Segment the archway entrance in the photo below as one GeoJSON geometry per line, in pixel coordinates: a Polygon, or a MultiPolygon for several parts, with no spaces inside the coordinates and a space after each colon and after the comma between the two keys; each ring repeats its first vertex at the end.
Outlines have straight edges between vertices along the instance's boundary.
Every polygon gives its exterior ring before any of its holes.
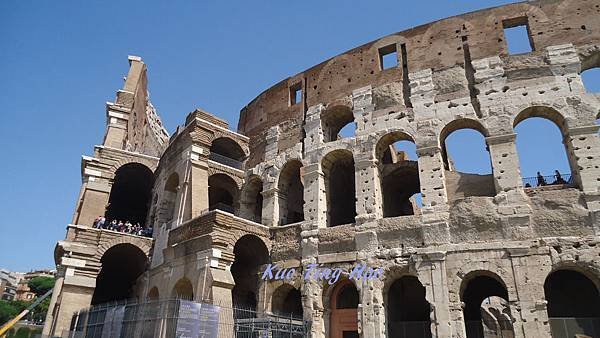
{"type": "Polygon", "coordinates": [[[280,315],[285,317],[302,318],[303,316],[303,311],[301,299],[301,292],[297,289],[288,284],[284,284],[276,289],[274,293],[273,293],[271,310],[273,314],[280,315]]]}
{"type": "Polygon", "coordinates": [[[262,240],[258,237],[254,235],[243,235],[236,243],[234,247],[234,252],[235,258],[231,268],[231,272],[235,281],[235,285],[232,291],[232,298],[234,307],[239,310],[234,312],[234,318],[245,318],[255,316],[255,312],[257,307],[257,294],[259,279],[259,270],[262,265],[270,262],[268,249],[262,240]]]}
{"type": "Polygon", "coordinates": [[[344,280],[338,284],[332,293],[331,297],[330,338],[358,338],[358,314],[357,310],[359,301],[359,294],[356,288],[352,282],[348,280],[344,280]]]}
{"type": "Polygon", "coordinates": [[[390,287],[387,298],[387,307],[388,337],[401,338],[431,338],[430,305],[425,298],[425,289],[416,276],[404,276],[393,283],[390,287]]]}
{"type": "Polygon", "coordinates": [[[547,278],[544,285],[545,298],[548,302],[547,307],[550,324],[553,337],[572,337],[578,334],[587,335],[593,337],[600,337],[600,294],[597,286],[588,278],[584,275],[576,271],[570,270],[559,270],[550,274],[547,278]]]}
{"type": "Polygon", "coordinates": [[[112,186],[106,213],[107,225],[111,220],[129,221],[133,224],[139,223],[140,225],[144,225],[148,211],[152,188],[154,183],[154,177],[152,171],[144,165],[137,163],[130,163],[122,166],[116,171],[114,181],[112,186]]]}
{"type": "Polygon", "coordinates": [[[92,299],[92,305],[115,301],[124,300],[133,297],[133,288],[138,277],[144,272],[147,262],[147,257],[141,249],[134,245],[126,243],[116,245],[107,250],[101,258],[101,269],[96,281],[96,287],[92,299]]]}
{"type": "Polygon", "coordinates": [[[487,275],[479,275],[472,278],[467,278],[463,285],[461,295],[461,299],[465,306],[463,312],[467,338],[475,338],[484,337],[484,327],[482,321],[482,305],[484,302],[489,303],[491,298],[495,296],[501,298],[508,303],[508,293],[506,288],[502,282],[498,278],[487,275]]]}

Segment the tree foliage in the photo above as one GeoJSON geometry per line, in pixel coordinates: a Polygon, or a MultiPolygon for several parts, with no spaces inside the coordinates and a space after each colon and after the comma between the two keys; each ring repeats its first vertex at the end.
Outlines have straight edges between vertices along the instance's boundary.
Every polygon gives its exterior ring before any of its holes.
{"type": "Polygon", "coordinates": [[[54,287],[55,282],[55,278],[49,277],[40,276],[32,278],[28,283],[28,286],[32,292],[36,294],[37,297],[39,297],[46,293],[49,290],[54,287]]]}

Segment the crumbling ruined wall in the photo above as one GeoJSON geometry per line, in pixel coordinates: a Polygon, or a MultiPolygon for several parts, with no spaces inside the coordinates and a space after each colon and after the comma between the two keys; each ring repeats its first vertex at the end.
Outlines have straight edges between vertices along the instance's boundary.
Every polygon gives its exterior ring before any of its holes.
{"type": "MultiPolygon", "coordinates": [[[[402,93],[401,88],[408,86],[406,72],[413,73],[430,69],[434,72],[433,83],[437,93],[434,98],[436,102],[449,101],[469,93],[469,84],[464,75],[465,59],[463,37],[467,37],[470,59],[475,60],[498,56],[503,60],[508,60],[506,72],[509,81],[553,75],[550,67],[545,65],[543,51],[550,46],[568,42],[573,44],[582,57],[587,68],[594,63],[591,59],[597,59],[598,49],[598,31],[600,23],[597,19],[598,9],[595,5],[583,0],[543,1],[517,3],[447,18],[390,35],[346,52],[285,80],[263,92],[242,110],[237,130],[253,139],[251,143],[260,142],[269,128],[284,123],[288,124],[286,137],[292,138],[289,145],[302,141],[302,119],[307,107],[324,102],[330,102],[348,95],[354,90],[370,85],[374,88],[393,85],[402,93]],[[508,51],[503,32],[503,22],[518,22],[526,17],[535,51],[531,54],[508,58],[508,51]],[[397,41],[400,66],[381,71],[379,49],[397,41]],[[300,104],[290,105],[290,87],[301,84],[304,101],[300,104]],[[401,45],[406,53],[406,67],[402,67],[403,59],[401,45]]],[[[249,164],[254,165],[264,158],[264,147],[258,144],[253,150],[249,164]]],[[[378,98],[379,103],[384,103],[381,107],[388,106],[391,102],[406,107],[398,95],[383,99],[378,98]]]]}

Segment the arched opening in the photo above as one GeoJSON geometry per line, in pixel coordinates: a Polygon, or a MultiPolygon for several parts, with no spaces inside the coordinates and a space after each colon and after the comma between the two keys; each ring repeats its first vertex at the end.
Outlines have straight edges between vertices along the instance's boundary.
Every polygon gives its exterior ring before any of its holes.
{"type": "Polygon", "coordinates": [[[298,160],[291,160],[285,164],[285,165],[280,172],[278,184],[280,206],[279,204],[279,211],[280,225],[290,224],[303,221],[304,219],[304,190],[303,183],[301,179],[302,162],[298,160]]]}
{"type": "Polygon", "coordinates": [[[496,195],[496,190],[492,173],[491,157],[485,139],[489,135],[486,129],[477,121],[469,119],[459,119],[448,123],[442,130],[440,134],[440,142],[445,170],[445,177],[448,196],[450,200],[473,196],[487,196],[492,197],[496,195]]]}
{"type": "Polygon", "coordinates": [[[229,166],[239,169],[242,169],[242,164],[245,158],[245,154],[243,150],[239,144],[233,140],[227,137],[221,137],[213,140],[211,144],[210,150],[209,159],[220,163],[229,166]]]}
{"type": "Polygon", "coordinates": [[[524,180],[523,184],[527,188],[539,187],[551,185],[556,186],[569,186],[573,184],[572,174],[576,165],[574,156],[568,157],[569,151],[567,137],[564,118],[555,110],[545,107],[531,107],[518,114],[514,122],[514,129],[517,135],[516,145],[519,156],[521,173],[524,180]]]}
{"type": "Polygon", "coordinates": [[[325,156],[322,161],[322,168],[324,175],[327,200],[328,217],[327,222],[329,227],[345,224],[354,223],[356,214],[355,172],[353,154],[347,150],[334,150],[325,156]]]}
{"type": "Polygon", "coordinates": [[[440,134],[440,142],[445,169],[451,171],[458,171],[463,173],[480,174],[484,175],[492,173],[491,158],[486,144],[485,137],[489,136],[487,130],[477,121],[469,119],[459,119],[448,123],[442,130],[440,134]]]}
{"type": "Polygon", "coordinates": [[[303,318],[303,311],[301,297],[301,292],[297,289],[288,284],[284,284],[277,288],[273,294],[272,301],[272,314],[279,315],[287,317],[303,318]]]}
{"type": "Polygon", "coordinates": [[[553,337],[574,337],[576,333],[595,337],[600,336],[600,297],[599,290],[596,284],[582,273],[572,270],[557,270],[549,275],[546,279],[544,286],[545,297],[547,301],[547,310],[553,337]]]}
{"type": "Polygon", "coordinates": [[[171,297],[179,299],[189,300],[193,300],[194,298],[193,286],[189,279],[184,277],[178,280],[174,286],[171,295],[171,297]]]}
{"type": "Polygon", "coordinates": [[[236,182],[232,178],[227,175],[221,173],[212,175],[208,179],[209,209],[209,210],[213,210],[217,209],[234,214],[237,208],[238,198],[238,190],[236,182]]]}
{"type": "Polygon", "coordinates": [[[146,267],[148,259],[144,252],[136,246],[127,243],[118,244],[108,249],[103,255],[100,261],[101,267],[98,277],[96,279],[96,285],[92,299],[92,305],[102,304],[103,303],[128,299],[133,297],[133,288],[137,279],[144,271],[146,267]]]}
{"type": "Polygon", "coordinates": [[[106,214],[107,224],[114,220],[122,221],[124,222],[128,221],[135,225],[138,223],[143,226],[147,217],[152,188],[154,183],[154,177],[152,171],[144,165],[137,163],[130,163],[122,166],[116,171],[109,198],[106,214]]]}
{"type": "Polygon", "coordinates": [[[254,175],[249,177],[242,190],[242,195],[240,203],[240,216],[258,223],[261,223],[262,219],[263,195],[262,197],[263,183],[259,176],[254,175]]]}
{"type": "Polygon", "coordinates": [[[324,141],[327,142],[335,141],[342,137],[351,137],[355,135],[355,127],[353,112],[349,107],[339,105],[326,109],[321,116],[321,125],[322,125],[324,141]]]}
{"type": "Polygon", "coordinates": [[[411,136],[405,133],[397,131],[384,135],[378,142],[375,149],[378,162],[379,173],[383,206],[383,217],[391,217],[413,215],[419,213],[419,209],[422,205],[416,147],[411,136]]]}
{"type": "Polygon", "coordinates": [[[339,283],[332,292],[330,304],[331,311],[330,320],[330,338],[358,338],[358,316],[359,294],[354,284],[348,280],[344,280],[339,283]]]}
{"type": "Polygon", "coordinates": [[[409,338],[431,338],[430,317],[431,308],[425,297],[425,289],[416,276],[405,276],[393,282],[390,287],[387,297],[387,308],[388,314],[387,318],[388,324],[388,337],[409,338]]]}
{"type": "Polygon", "coordinates": [[[259,281],[259,271],[261,266],[270,262],[269,252],[265,244],[259,237],[252,235],[245,235],[236,242],[234,249],[234,261],[231,267],[231,272],[235,281],[235,285],[232,291],[232,299],[235,307],[240,309],[251,310],[249,311],[235,311],[234,316],[237,318],[243,318],[247,316],[254,316],[257,308],[257,293],[259,281]]]}
{"type": "Polygon", "coordinates": [[[159,210],[159,214],[160,224],[167,223],[171,222],[175,217],[175,213],[177,193],[179,189],[179,177],[177,173],[172,173],[167,180],[165,184],[163,193],[161,199],[161,205],[159,210]]]}
{"type": "Polygon", "coordinates": [[[157,287],[152,287],[148,293],[147,298],[149,300],[154,301],[159,299],[159,291],[157,287]]]}
{"type": "Polygon", "coordinates": [[[484,331],[481,312],[482,303],[491,297],[496,296],[501,298],[508,302],[508,293],[503,283],[495,275],[489,274],[481,274],[470,278],[466,278],[461,288],[461,300],[465,305],[463,312],[467,338],[474,338],[483,337],[484,331]]]}
{"type": "Polygon", "coordinates": [[[588,93],[600,93],[600,52],[597,52],[581,59],[581,77],[585,88],[588,93]]]}

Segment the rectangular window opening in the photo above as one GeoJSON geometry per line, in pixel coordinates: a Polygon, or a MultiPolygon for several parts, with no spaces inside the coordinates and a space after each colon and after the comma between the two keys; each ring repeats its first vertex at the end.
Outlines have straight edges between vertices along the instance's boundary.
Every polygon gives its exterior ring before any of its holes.
{"type": "Polygon", "coordinates": [[[298,83],[290,87],[290,105],[294,105],[298,104],[302,102],[302,88],[301,83],[298,83]]]}
{"type": "Polygon", "coordinates": [[[508,49],[509,55],[528,53],[535,50],[531,36],[527,17],[520,17],[503,21],[504,35],[508,49]]]}
{"type": "Polygon", "coordinates": [[[396,44],[392,44],[379,49],[379,54],[381,70],[384,70],[397,67],[398,65],[398,56],[396,46],[396,44]]]}

